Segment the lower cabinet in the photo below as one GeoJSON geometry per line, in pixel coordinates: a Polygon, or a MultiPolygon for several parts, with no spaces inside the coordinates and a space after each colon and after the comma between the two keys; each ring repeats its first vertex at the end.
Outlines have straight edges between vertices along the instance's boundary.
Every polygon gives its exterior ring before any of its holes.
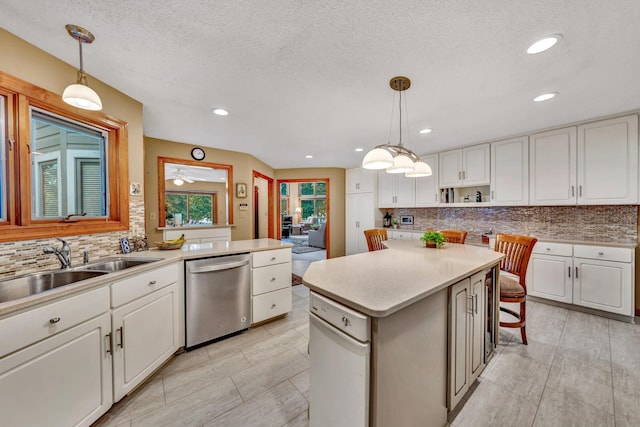
{"type": "Polygon", "coordinates": [[[118,401],[148,377],[153,371],[164,363],[179,347],[178,312],[179,291],[177,282],[129,303],[112,311],[113,355],[113,369],[114,401],[118,401]]]}
{"type": "Polygon", "coordinates": [[[291,271],[291,248],[254,252],[252,256],[252,295],[251,299],[252,311],[252,325],[289,312],[292,308],[291,271]]]}
{"type": "Polygon", "coordinates": [[[112,375],[109,334],[110,328],[110,315],[105,313],[101,315],[0,359],[0,424],[8,426],[89,426],[108,410],[112,404],[112,375]]]}
{"type": "Polygon", "coordinates": [[[450,315],[449,322],[449,381],[448,406],[449,410],[453,410],[485,367],[484,351],[485,339],[485,324],[486,320],[485,305],[485,275],[482,271],[450,287],[449,310],[450,315]]]}

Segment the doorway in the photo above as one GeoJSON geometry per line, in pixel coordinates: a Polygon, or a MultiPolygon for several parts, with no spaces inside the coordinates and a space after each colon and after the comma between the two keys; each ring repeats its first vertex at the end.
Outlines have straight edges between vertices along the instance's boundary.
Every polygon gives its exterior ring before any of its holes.
{"type": "Polygon", "coordinates": [[[274,179],[254,170],[253,173],[253,205],[254,209],[253,216],[253,239],[266,238],[274,238],[274,234],[273,193],[274,179]]]}

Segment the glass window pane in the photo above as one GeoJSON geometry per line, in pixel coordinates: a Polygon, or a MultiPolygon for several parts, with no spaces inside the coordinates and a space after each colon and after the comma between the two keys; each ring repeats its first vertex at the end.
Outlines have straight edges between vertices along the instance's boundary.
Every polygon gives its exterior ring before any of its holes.
{"type": "Polygon", "coordinates": [[[182,225],[188,216],[188,199],[186,194],[172,193],[167,193],[165,198],[166,206],[166,221],[167,225],[182,225]]]}
{"type": "Polygon", "coordinates": [[[289,184],[287,183],[281,183],[280,186],[280,194],[283,196],[288,196],[289,194],[289,184]]]}
{"type": "Polygon", "coordinates": [[[289,212],[289,199],[281,199],[280,202],[280,212],[283,214],[288,214],[289,212]]]}
{"type": "Polygon", "coordinates": [[[107,216],[107,189],[106,134],[94,128],[31,109],[31,137],[32,217],[41,218],[63,217],[68,215],[85,213],[89,216],[107,216]]]}
{"type": "Polygon", "coordinates": [[[319,195],[323,195],[326,196],[327,192],[326,183],[324,182],[320,182],[316,183],[316,195],[321,196],[319,195]]]}
{"type": "Polygon", "coordinates": [[[314,194],[314,183],[301,183],[299,186],[299,194],[302,196],[313,196],[314,194]]]}
{"type": "Polygon", "coordinates": [[[188,223],[193,225],[208,224],[212,224],[212,196],[208,194],[189,194],[189,212],[188,223]]]}
{"type": "Polygon", "coordinates": [[[315,211],[314,200],[312,199],[302,199],[301,202],[302,214],[302,218],[305,219],[309,217],[310,216],[314,216],[315,211]]]}

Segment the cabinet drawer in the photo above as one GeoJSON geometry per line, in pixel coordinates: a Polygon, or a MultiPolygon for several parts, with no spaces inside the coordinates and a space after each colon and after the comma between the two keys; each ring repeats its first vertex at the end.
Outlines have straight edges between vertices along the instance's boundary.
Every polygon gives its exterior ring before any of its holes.
{"type": "Polygon", "coordinates": [[[253,267],[261,267],[269,265],[279,264],[289,262],[291,261],[291,248],[285,248],[283,249],[272,250],[255,252],[252,255],[253,259],[252,264],[253,267]]]}
{"type": "Polygon", "coordinates": [[[627,248],[607,247],[597,246],[575,245],[574,248],[574,256],[581,258],[597,259],[610,261],[625,262],[631,262],[633,258],[633,250],[627,248]]]}
{"type": "Polygon", "coordinates": [[[108,311],[109,307],[109,291],[107,286],[95,290],[61,300],[0,320],[0,357],[77,325],[85,321],[108,311]]]}
{"type": "Polygon", "coordinates": [[[257,295],[292,286],[291,285],[291,263],[286,263],[252,269],[252,291],[253,295],[257,295]]]}
{"type": "Polygon", "coordinates": [[[111,288],[112,307],[116,307],[143,296],[176,282],[179,280],[179,269],[177,263],[154,270],[142,273],[114,283],[111,288]]]}
{"type": "Polygon", "coordinates": [[[290,286],[285,289],[279,290],[252,297],[252,323],[257,323],[268,319],[291,311],[292,307],[292,292],[290,286]]]}
{"type": "Polygon", "coordinates": [[[571,244],[544,242],[538,241],[535,245],[532,252],[535,254],[541,254],[561,256],[567,256],[569,257],[573,255],[573,248],[571,244]]]}

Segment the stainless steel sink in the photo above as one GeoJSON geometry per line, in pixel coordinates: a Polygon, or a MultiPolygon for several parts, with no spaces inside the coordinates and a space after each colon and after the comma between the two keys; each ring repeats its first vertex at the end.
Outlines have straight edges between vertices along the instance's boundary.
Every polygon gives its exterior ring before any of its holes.
{"type": "Polygon", "coordinates": [[[25,297],[43,292],[52,289],[107,274],[107,271],[67,270],[55,270],[28,274],[1,280],[0,281],[0,302],[5,302],[25,297]]]}
{"type": "Polygon", "coordinates": [[[109,259],[99,262],[85,265],[79,268],[84,271],[97,271],[114,272],[149,263],[161,260],[161,258],[126,258],[121,258],[109,259]]]}

